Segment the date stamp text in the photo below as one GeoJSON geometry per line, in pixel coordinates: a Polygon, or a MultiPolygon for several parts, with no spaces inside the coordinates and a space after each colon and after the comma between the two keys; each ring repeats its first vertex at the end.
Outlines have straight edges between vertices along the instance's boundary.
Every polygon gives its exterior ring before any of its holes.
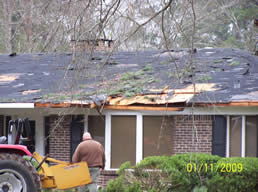
{"type": "Polygon", "coordinates": [[[192,172],[202,172],[200,171],[209,172],[242,172],[243,168],[243,167],[242,163],[223,163],[217,164],[209,163],[211,164],[205,163],[198,163],[200,164],[192,163],[187,163],[186,168],[187,172],[191,173],[192,172]]]}

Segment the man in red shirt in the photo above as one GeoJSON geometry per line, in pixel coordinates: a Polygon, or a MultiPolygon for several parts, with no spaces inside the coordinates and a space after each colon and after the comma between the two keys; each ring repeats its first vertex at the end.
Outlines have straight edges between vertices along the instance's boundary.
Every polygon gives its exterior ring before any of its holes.
{"type": "MultiPolygon", "coordinates": [[[[91,134],[87,132],[86,131],[83,135],[83,140],[77,147],[74,153],[72,158],[72,162],[75,163],[83,161],[86,161],[88,165],[91,177],[93,183],[88,185],[87,186],[90,192],[96,192],[97,190],[97,181],[100,174],[100,169],[104,170],[105,164],[105,154],[103,146],[98,142],[92,139],[91,134]]],[[[80,187],[79,191],[83,191],[83,188],[85,189],[85,187],[81,187],[80,187]]]]}

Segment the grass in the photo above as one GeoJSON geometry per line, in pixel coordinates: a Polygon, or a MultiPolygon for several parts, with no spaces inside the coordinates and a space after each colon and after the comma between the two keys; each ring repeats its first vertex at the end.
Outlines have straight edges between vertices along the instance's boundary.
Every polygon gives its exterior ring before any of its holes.
{"type": "Polygon", "coordinates": [[[202,75],[201,77],[200,75],[199,81],[208,81],[212,79],[209,75],[202,75]]]}
{"type": "Polygon", "coordinates": [[[236,66],[240,64],[240,62],[238,61],[231,61],[233,62],[229,65],[232,66],[236,66]]]}
{"type": "Polygon", "coordinates": [[[213,63],[222,63],[224,61],[220,60],[217,60],[213,63]]]}
{"type": "Polygon", "coordinates": [[[152,66],[149,64],[148,64],[141,70],[146,71],[151,71],[152,70],[152,66]]]}
{"type": "Polygon", "coordinates": [[[64,190],[50,189],[42,189],[41,192],[77,192],[77,189],[75,188],[73,189],[64,190]]]}
{"type": "Polygon", "coordinates": [[[121,78],[121,80],[125,81],[133,79],[135,74],[132,72],[128,72],[124,74],[123,75],[121,78]]]}

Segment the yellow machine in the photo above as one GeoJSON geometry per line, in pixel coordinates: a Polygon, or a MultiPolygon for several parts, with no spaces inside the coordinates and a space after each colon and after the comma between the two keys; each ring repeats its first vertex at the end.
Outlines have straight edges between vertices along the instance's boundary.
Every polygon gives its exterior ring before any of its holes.
{"type": "Polygon", "coordinates": [[[42,188],[52,188],[63,189],[67,189],[75,187],[82,185],[86,185],[92,182],[88,168],[87,163],[85,162],[74,163],[74,164],[69,163],[51,158],[39,156],[38,153],[34,152],[33,156],[40,164],[41,169],[39,171],[40,178],[42,186],[42,188]],[[50,166],[46,163],[44,162],[46,161],[51,162],[56,164],[57,165],[50,166]]]}

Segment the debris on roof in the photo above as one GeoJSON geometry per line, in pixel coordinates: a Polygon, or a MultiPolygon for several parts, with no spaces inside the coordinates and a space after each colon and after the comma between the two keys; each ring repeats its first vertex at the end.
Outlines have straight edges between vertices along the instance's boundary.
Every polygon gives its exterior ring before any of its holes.
{"type": "Polygon", "coordinates": [[[187,86],[186,88],[178,89],[172,90],[174,89],[168,90],[151,90],[160,93],[158,94],[150,94],[152,93],[147,94],[134,96],[130,98],[125,98],[117,96],[117,97],[108,99],[108,104],[111,105],[124,105],[143,104],[147,104],[151,105],[158,104],[181,103],[186,102],[186,103],[196,95],[197,95],[201,92],[206,91],[214,91],[219,89],[215,87],[215,83],[205,83],[203,84],[195,84],[195,86],[191,85],[187,86]]]}

